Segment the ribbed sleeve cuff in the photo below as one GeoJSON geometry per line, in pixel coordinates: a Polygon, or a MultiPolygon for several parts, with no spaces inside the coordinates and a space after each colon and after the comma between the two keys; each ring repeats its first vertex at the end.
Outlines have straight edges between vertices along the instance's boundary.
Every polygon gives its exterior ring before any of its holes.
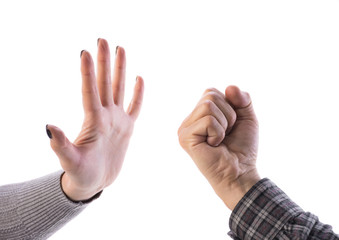
{"type": "Polygon", "coordinates": [[[279,232],[290,218],[291,218],[304,211],[301,208],[289,199],[287,195],[272,182],[269,179],[265,178],[256,183],[245,195],[240,201],[234,209],[231,215],[229,224],[231,231],[229,234],[233,239],[273,239],[279,232]]]}
{"type": "Polygon", "coordinates": [[[61,188],[60,182],[60,178],[63,172],[59,171],[43,177],[33,180],[18,184],[13,184],[1,187],[0,192],[3,201],[0,205],[0,219],[0,239],[46,239],[80,213],[87,205],[82,202],[72,202],[66,197],[61,188]]]}

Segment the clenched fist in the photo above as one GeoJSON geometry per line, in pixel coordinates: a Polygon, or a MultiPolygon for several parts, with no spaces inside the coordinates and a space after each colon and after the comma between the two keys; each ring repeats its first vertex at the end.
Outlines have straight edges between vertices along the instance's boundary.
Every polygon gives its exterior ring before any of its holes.
{"type": "Polygon", "coordinates": [[[256,168],[256,162],[258,147],[258,122],[255,115],[249,94],[241,91],[237,86],[229,86],[226,90],[224,94],[215,89],[207,89],[193,111],[183,122],[178,131],[179,141],[181,145],[194,161],[198,168],[207,179],[217,194],[224,202],[228,208],[232,210],[245,194],[260,178],[256,168]]]}

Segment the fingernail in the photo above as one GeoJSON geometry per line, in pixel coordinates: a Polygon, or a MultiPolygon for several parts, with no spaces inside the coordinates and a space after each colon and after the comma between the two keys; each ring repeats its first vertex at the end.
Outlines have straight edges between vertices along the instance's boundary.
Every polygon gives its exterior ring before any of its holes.
{"type": "Polygon", "coordinates": [[[115,55],[117,55],[118,50],[119,46],[116,47],[115,55]]]}
{"type": "Polygon", "coordinates": [[[48,123],[46,126],[46,132],[49,138],[52,139],[52,134],[50,130],[48,128],[48,123]]]}
{"type": "Polygon", "coordinates": [[[135,80],[137,83],[138,77],[137,75],[135,80]]]}
{"type": "Polygon", "coordinates": [[[101,38],[98,38],[97,41],[97,45],[98,45],[101,38]]]}
{"type": "Polygon", "coordinates": [[[80,55],[80,59],[82,55],[85,50],[82,50],[80,55]]]}

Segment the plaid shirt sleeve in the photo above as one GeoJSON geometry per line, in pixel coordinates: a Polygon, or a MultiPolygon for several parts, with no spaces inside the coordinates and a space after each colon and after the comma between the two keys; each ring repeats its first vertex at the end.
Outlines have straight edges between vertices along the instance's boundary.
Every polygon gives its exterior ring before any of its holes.
{"type": "Polygon", "coordinates": [[[240,240],[260,240],[277,239],[281,240],[296,239],[308,239],[312,240],[319,239],[330,239],[339,240],[339,236],[334,233],[331,226],[321,223],[315,215],[303,211],[300,207],[290,200],[288,196],[272,182],[266,178],[256,183],[244,196],[234,209],[231,215],[229,224],[231,231],[229,234],[233,239],[240,240]]]}

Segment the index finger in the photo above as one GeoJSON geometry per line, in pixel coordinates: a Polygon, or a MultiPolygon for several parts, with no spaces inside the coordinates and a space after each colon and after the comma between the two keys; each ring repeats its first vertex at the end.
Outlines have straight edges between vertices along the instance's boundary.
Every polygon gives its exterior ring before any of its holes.
{"type": "Polygon", "coordinates": [[[85,112],[85,113],[89,111],[94,111],[100,108],[101,104],[99,95],[97,87],[95,74],[94,69],[94,64],[91,56],[88,51],[83,50],[81,53],[81,63],[82,85],[82,89],[83,105],[85,112]]]}

